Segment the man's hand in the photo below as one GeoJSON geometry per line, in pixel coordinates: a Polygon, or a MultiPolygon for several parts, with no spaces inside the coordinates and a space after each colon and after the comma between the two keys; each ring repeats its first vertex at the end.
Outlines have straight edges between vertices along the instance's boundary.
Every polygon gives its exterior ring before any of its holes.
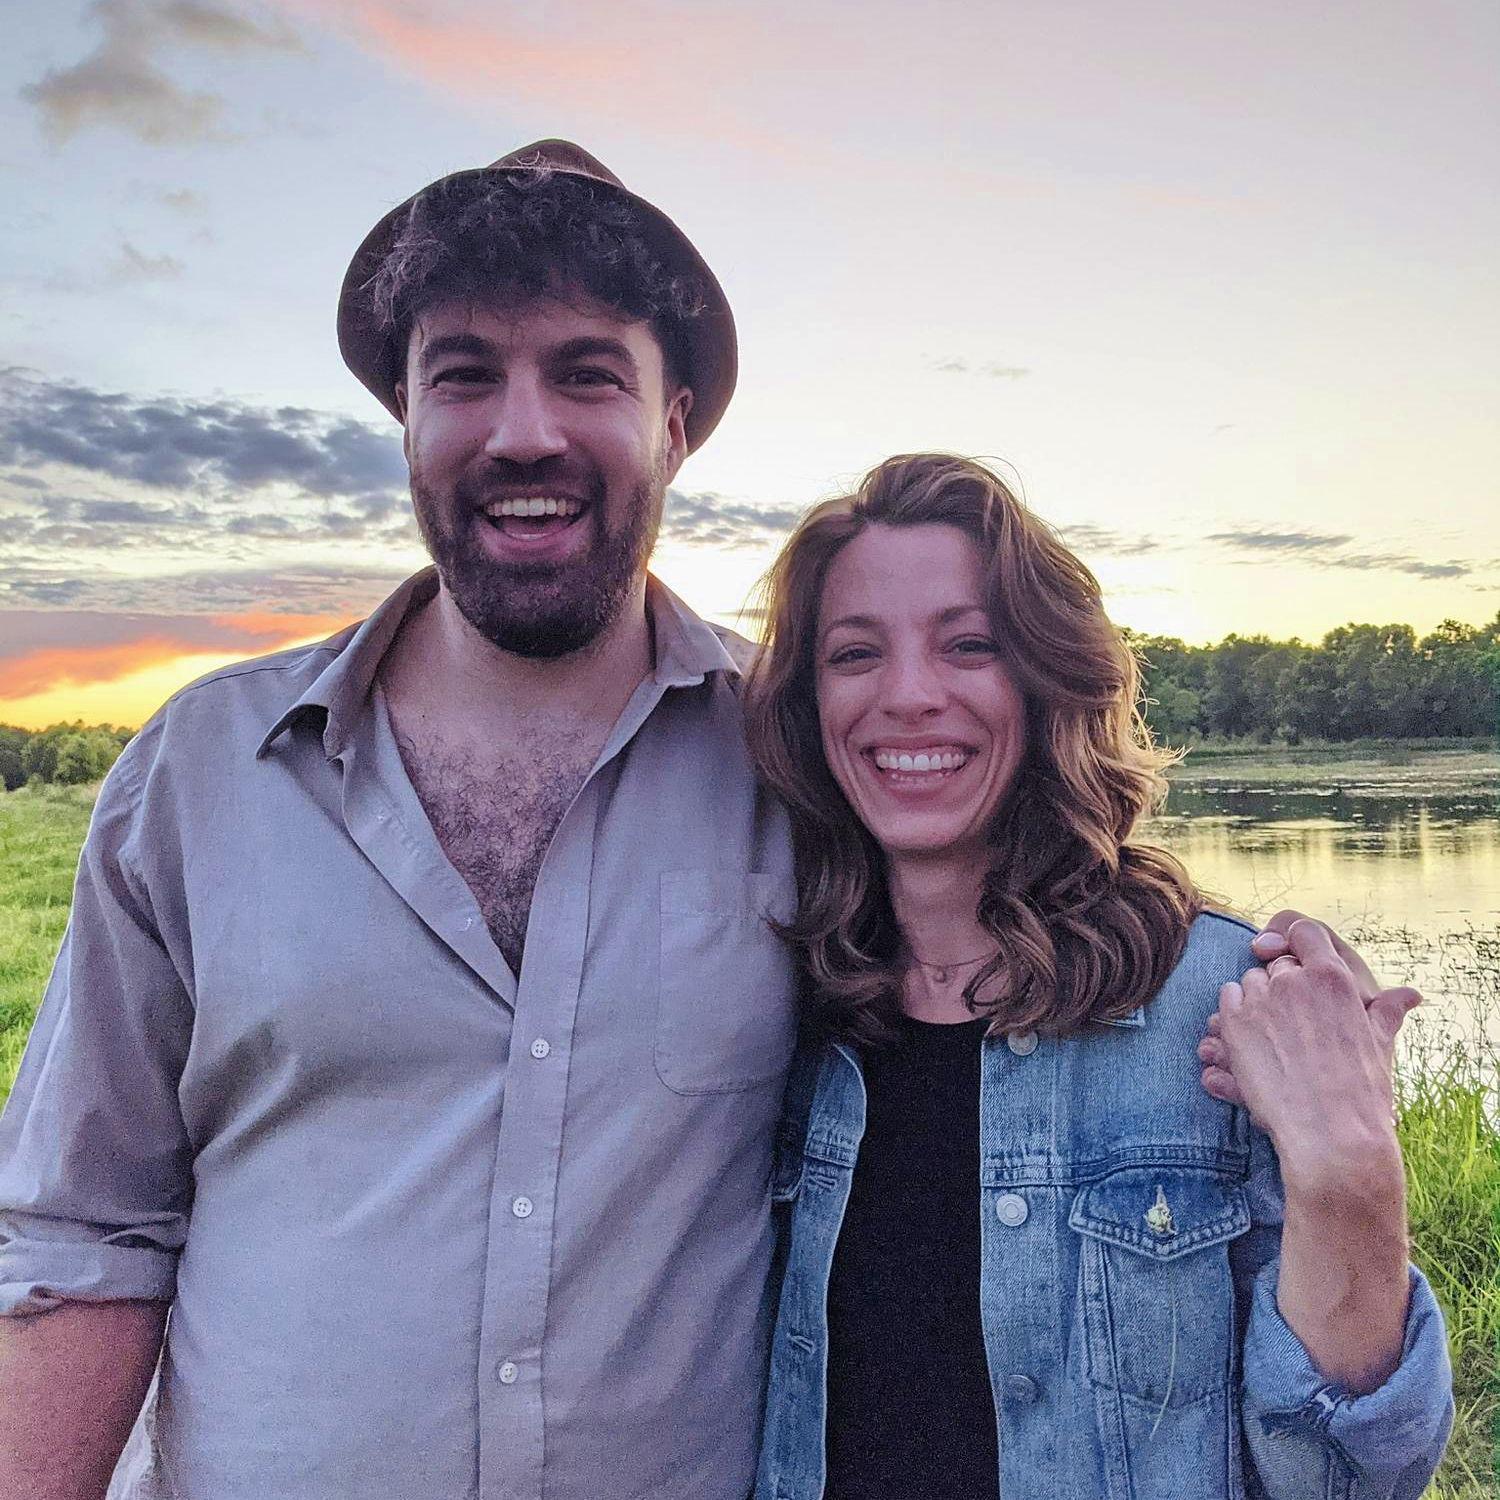
{"type": "MultiPolygon", "coordinates": [[[[1290,936],[1294,923],[1311,922],[1323,931],[1352,977],[1358,993],[1367,1010],[1378,1000],[1397,1016],[1397,1030],[1406,1013],[1422,1000],[1419,992],[1407,986],[1383,989],[1359,954],[1326,925],[1287,908],[1277,912],[1251,942],[1252,950],[1271,973],[1278,958],[1295,962],[1290,936]]],[[[1203,1064],[1202,1085],[1211,1096],[1242,1108],[1247,1100],[1235,1078],[1221,1035],[1218,1013],[1209,1019],[1208,1032],[1199,1044],[1198,1053],[1203,1064]]]]}
{"type": "Polygon", "coordinates": [[[1322,1376],[1356,1394],[1375,1390],[1400,1362],[1409,1302],[1403,1168],[1393,1115],[1394,1043],[1406,1014],[1419,997],[1410,989],[1379,991],[1368,1000],[1323,924],[1304,919],[1290,923],[1284,935],[1290,951],[1221,988],[1214,1038],[1254,1121],[1269,1135],[1279,1160],[1286,1194],[1276,1303],[1322,1376]]]}

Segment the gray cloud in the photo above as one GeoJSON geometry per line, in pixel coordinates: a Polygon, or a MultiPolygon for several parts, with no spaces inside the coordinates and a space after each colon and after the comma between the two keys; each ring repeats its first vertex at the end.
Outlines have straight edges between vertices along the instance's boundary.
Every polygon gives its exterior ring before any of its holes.
{"type": "Polygon", "coordinates": [[[143,253],[128,241],[123,241],[119,253],[105,270],[105,283],[116,286],[126,286],[152,282],[168,281],[180,278],[186,268],[182,261],[168,254],[152,256],[143,253]]]}
{"type": "Polygon", "coordinates": [[[1350,535],[1302,531],[1274,532],[1259,530],[1235,530],[1210,534],[1207,539],[1234,550],[1263,555],[1292,555],[1314,567],[1381,572],[1396,572],[1431,580],[1467,577],[1474,571],[1471,564],[1454,560],[1435,564],[1403,553],[1351,553],[1341,550],[1355,539],[1350,535]]]}
{"type": "Polygon", "coordinates": [[[21,97],[37,108],[44,131],[56,142],[64,142],[88,126],[113,127],[152,145],[201,141],[219,135],[222,98],[210,92],[190,92],[177,85],[160,65],[161,54],[182,46],[207,47],[223,51],[294,50],[300,46],[294,34],[283,25],[262,24],[232,10],[200,0],[95,0],[88,11],[102,33],[94,50],[72,66],[48,70],[40,80],[21,89],[21,97]]]}
{"type": "Polygon", "coordinates": [[[1015,381],[1025,378],[1032,373],[1031,368],[1005,364],[993,361],[972,363],[956,356],[932,361],[931,368],[942,373],[969,373],[982,375],[990,378],[1015,381]]]}
{"type": "Polygon", "coordinates": [[[670,543],[726,547],[761,547],[777,541],[789,533],[801,515],[801,510],[753,502],[733,501],[712,492],[686,494],[674,489],[668,492],[662,539],[670,543]]]}
{"type": "Polygon", "coordinates": [[[275,614],[344,615],[352,619],[366,613],[411,570],[397,566],[374,564],[368,566],[312,563],[279,567],[217,567],[149,577],[113,573],[91,567],[85,570],[54,559],[7,566],[0,573],[0,625],[9,641],[10,622],[29,610],[196,615],[232,614],[259,611],[275,614]]]}
{"type": "Polygon", "coordinates": [[[191,189],[184,188],[173,190],[164,190],[157,194],[158,201],[165,206],[185,216],[197,216],[206,212],[209,202],[203,194],[191,189]]]}
{"type": "Polygon", "coordinates": [[[1466,577],[1472,572],[1470,564],[1457,561],[1430,563],[1405,555],[1404,554],[1357,554],[1331,559],[1328,565],[1361,571],[1387,571],[1403,573],[1425,579],[1442,579],[1466,577]]]}
{"type": "Polygon", "coordinates": [[[1206,539],[1235,549],[1264,552],[1310,553],[1342,547],[1352,540],[1352,536],[1304,531],[1275,532],[1260,530],[1234,530],[1209,534],[1206,539]]]}
{"type": "Polygon", "coordinates": [[[20,471],[53,464],[133,483],[205,495],[252,491],[275,485],[290,486],[308,496],[344,502],[366,520],[387,518],[404,506],[408,473],[393,430],[297,407],[263,408],[226,400],[202,401],[137,397],[44,378],[12,367],[0,370],[0,464],[20,471]]]}
{"type": "Polygon", "coordinates": [[[1161,550],[1163,544],[1152,536],[1122,532],[1087,524],[1058,526],[1058,530],[1067,545],[1087,558],[1090,554],[1105,554],[1117,556],[1138,556],[1161,550]]]}

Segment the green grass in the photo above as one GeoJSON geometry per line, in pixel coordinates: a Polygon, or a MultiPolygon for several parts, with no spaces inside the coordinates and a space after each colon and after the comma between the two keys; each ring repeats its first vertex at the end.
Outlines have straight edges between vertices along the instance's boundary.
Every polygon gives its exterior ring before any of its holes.
{"type": "MultiPolygon", "coordinates": [[[[1500,928],[1452,933],[1442,941],[1441,987],[1444,994],[1475,1019],[1470,1025],[1420,1020],[1403,1055],[1399,1080],[1400,1133],[1407,1164],[1413,1257],[1429,1277],[1446,1313],[1455,1371],[1458,1419],[1452,1444],[1427,1500],[1491,1500],[1500,1490],[1500,1081],[1500,1052],[1484,1031],[1483,1019],[1500,1017],[1500,928]]],[[[87,826],[93,788],[37,788],[0,796],[0,1101],[8,1093],[66,918],[77,854],[87,826]]],[[[1399,930],[1349,932],[1356,943],[1401,942],[1399,930]]]]}
{"type": "Polygon", "coordinates": [[[79,848],[86,833],[95,787],[38,787],[0,795],[0,1102],[8,1094],[43,987],[65,928],[79,848]]]}
{"type": "Polygon", "coordinates": [[[1500,928],[1449,934],[1442,943],[1440,984],[1444,993],[1466,1004],[1469,1019],[1461,1023],[1439,1018],[1415,1027],[1398,1068],[1398,1128],[1406,1163],[1413,1258],[1427,1275],[1445,1311],[1455,1375],[1457,1424],[1430,1500],[1491,1500],[1500,1490],[1500,1057],[1493,1031],[1500,988],[1500,928]]]}

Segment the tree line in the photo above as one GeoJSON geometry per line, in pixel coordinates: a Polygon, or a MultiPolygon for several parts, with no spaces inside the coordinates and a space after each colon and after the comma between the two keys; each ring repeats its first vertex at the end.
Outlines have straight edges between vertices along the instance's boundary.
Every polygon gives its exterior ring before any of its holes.
{"type": "Polygon", "coordinates": [[[28,784],[83,784],[101,779],[133,736],[134,730],[105,725],[91,726],[75,722],[57,724],[38,731],[0,724],[0,776],[7,792],[28,784]]]}
{"type": "Polygon", "coordinates": [[[1480,737],[1500,734],[1500,617],[1476,628],[1450,619],[1420,640],[1410,625],[1349,624],[1328,632],[1317,645],[1230,634],[1216,645],[1192,646],[1174,638],[1128,634],[1143,660],[1147,720],[1159,740],[1178,746],[1213,739],[1249,739],[1263,742],[1346,741],[1373,738],[1480,737]]]}
{"type": "MultiPolygon", "coordinates": [[[[1174,638],[1125,632],[1142,659],[1146,719],[1158,741],[1177,746],[1222,739],[1296,743],[1311,740],[1338,742],[1371,738],[1455,738],[1500,735],[1500,617],[1479,628],[1448,619],[1420,640],[1410,625],[1349,624],[1328,632],[1318,644],[1231,634],[1215,645],[1192,646],[1174,638]]],[[[7,791],[29,784],[83,784],[104,776],[135,731],[73,722],[34,731],[0,724],[0,776],[7,791]]]]}

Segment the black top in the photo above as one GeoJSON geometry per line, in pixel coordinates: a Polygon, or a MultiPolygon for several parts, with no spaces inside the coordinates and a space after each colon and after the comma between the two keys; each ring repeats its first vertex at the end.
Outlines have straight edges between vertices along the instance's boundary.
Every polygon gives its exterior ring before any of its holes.
{"type": "Polygon", "coordinates": [[[979,1120],[981,1043],[987,1020],[947,1025],[903,1019],[899,1043],[866,1053],[862,1060],[868,1101],[866,1125],[832,1269],[829,1293],[828,1500],[999,1500],[996,1424],[980,1320],[979,1120]]]}

